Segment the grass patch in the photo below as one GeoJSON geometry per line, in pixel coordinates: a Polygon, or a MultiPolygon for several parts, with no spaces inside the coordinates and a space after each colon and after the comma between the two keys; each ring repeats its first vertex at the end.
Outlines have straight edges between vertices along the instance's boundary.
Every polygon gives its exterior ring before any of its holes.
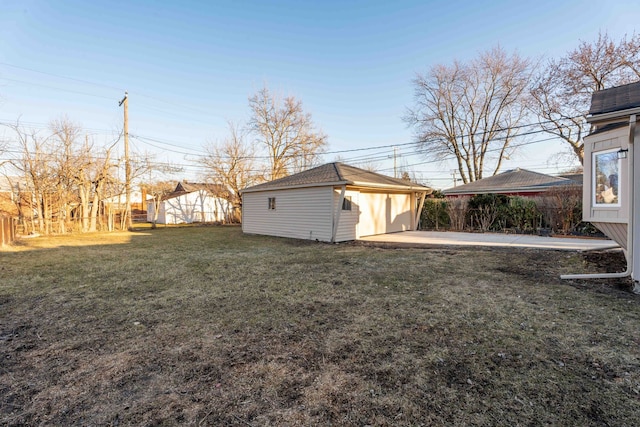
{"type": "Polygon", "coordinates": [[[640,298],[613,286],[597,282],[559,281],[559,274],[610,267],[621,262],[621,253],[582,254],[538,250],[396,249],[354,244],[333,245],[242,234],[238,227],[160,228],[131,233],[98,234],[29,239],[0,254],[0,424],[7,425],[488,425],[634,425],[640,417],[640,298]]]}

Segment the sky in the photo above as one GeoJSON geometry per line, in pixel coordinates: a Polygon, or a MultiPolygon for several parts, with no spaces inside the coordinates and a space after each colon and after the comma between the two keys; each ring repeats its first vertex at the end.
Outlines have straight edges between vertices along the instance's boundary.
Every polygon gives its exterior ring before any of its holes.
{"type": "MultiPolygon", "coordinates": [[[[113,141],[122,127],[123,111],[118,105],[126,90],[129,95],[129,128],[132,152],[154,154],[156,161],[185,166],[178,179],[198,180],[203,169],[196,162],[207,144],[223,140],[228,134],[228,122],[245,123],[249,117],[248,99],[266,85],[274,94],[299,98],[319,129],[328,135],[326,162],[338,159],[355,166],[375,166],[380,173],[394,175],[394,161],[434,188],[451,188],[453,164],[435,162],[412,152],[413,132],[402,119],[413,100],[412,78],[438,64],[450,65],[454,60],[467,61],[498,45],[510,52],[542,61],[563,56],[582,41],[593,42],[602,30],[615,40],[638,31],[640,16],[636,1],[613,0],[465,1],[299,1],[152,1],[0,0],[0,124],[17,123],[46,133],[49,121],[66,117],[83,128],[96,144],[105,145],[113,141]]],[[[568,169],[572,164],[566,160],[559,163],[557,153],[565,150],[563,144],[538,134],[539,141],[527,145],[503,164],[502,171],[519,167],[552,174],[568,169]]],[[[12,132],[0,126],[0,138],[11,140],[12,132]]]]}

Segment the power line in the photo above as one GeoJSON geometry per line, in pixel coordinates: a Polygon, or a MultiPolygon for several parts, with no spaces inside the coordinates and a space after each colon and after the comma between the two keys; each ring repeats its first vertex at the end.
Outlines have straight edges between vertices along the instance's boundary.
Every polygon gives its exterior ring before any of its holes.
{"type": "Polygon", "coordinates": [[[87,96],[105,99],[111,99],[110,97],[99,95],[92,94],[84,92],[73,90],[68,89],[64,89],[43,84],[39,83],[28,82],[16,79],[9,78],[5,77],[0,77],[0,79],[10,81],[31,85],[36,86],[42,87],[55,90],[71,93],[79,94],[87,96]]]}
{"type": "Polygon", "coordinates": [[[59,78],[77,82],[79,82],[95,86],[107,88],[119,91],[123,91],[124,89],[112,86],[80,79],[61,75],[43,71],[16,65],[11,64],[3,62],[0,62],[0,65],[2,65],[13,68],[28,71],[59,78]]]}

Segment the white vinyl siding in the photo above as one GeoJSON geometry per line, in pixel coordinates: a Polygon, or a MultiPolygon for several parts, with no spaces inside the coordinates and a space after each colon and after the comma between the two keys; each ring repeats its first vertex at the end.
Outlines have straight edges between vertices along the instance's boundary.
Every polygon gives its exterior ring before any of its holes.
{"type": "Polygon", "coordinates": [[[332,187],[313,187],[307,188],[256,192],[243,193],[243,217],[242,226],[245,233],[270,235],[284,237],[325,241],[331,241],[333,219],[332,187]],[[276,201],[275,209],[268,209],[269,205],[268,199],[275,197],[276,201]]]}
{"type": "Polygon", "coordinates": [[[363,236],[411,230],[413,210],[411,207],[411,194],[385,193],[372,191],[363,192],[358,189],[346,189],[345,197],[351,197],[351,210],[342,210],[340,203],[341,188],[329,186],[294,189],[289,189],[243,193],[243,213],[242,226],[245,233],[325,241],[330,242],[335,218],[339,220],[334,242],[351,241],[363,236]],[[269,198],[276,198],[276,209],[269,209],[269,198]]]}
{"type": "MultiPolygon", "coordinates": [[[[199,222],[219,222],[224,221],[231,210],[231,206],[227,200],[221,198],[210,196],[206,191],[200,190],[164,200],[159,203],[159,209],[157,221],[158,224],[175,224],[199,222]]],[[[147,210],[147,219],[149,222],[153,221],[155,203],[149,202],[147,210]]]]}
{"type": "MultiPolygon", "coordinates": [[[[345,197],[351,197],[351,210],[341,210],[340,213],[338,228],[336,234],[335,242],[355,240],[357,238],[356,233],[356,229],[359,215],[358,200],[359,192],[350,190],[345,191],[345,197]]],[[[334,207],[337,207],[340,200],[340,189],[336,189],[334,192],[334,207]]]]}

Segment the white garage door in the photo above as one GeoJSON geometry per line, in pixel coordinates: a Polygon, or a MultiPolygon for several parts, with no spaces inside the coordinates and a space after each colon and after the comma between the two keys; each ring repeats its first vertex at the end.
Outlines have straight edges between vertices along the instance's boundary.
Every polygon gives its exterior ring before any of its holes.
{"type": "Polygon", "coordinates": [[[358,199],[359,218],[358,225],[358,236],[364,236],[409,230],[411,226],[411,219],[410,198],[410,194],[394,194],[374,193],[360,192],[358,199]]]}

